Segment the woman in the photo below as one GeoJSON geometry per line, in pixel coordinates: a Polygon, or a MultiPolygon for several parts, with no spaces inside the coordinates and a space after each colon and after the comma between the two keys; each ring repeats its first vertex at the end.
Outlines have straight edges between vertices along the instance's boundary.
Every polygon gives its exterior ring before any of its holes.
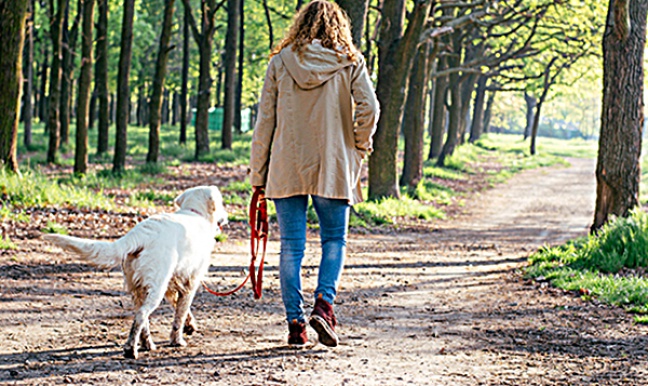
{"type": "Polygon", "coordinates": [[[353,45],[347,16],[336,4],[323,0],[314,0],[300,11],[286,37],[272,52],[261,96],[258,117],[252,141],[250,165],[250,181],[255,190],[265,189],[265,196],[275,202],[281,237],[280,282],[289,329],[288,344],[294,346],[303,346],[308,342],[301,284],[301,268],[306,242],[306,215],[309,195],[319,219],[322,254],[315,297],[315,304],[309,322],[316,331],[322,344],[335,348],[338,343],[333,305],[344,261],[350,206],[362,200],[359,180],[362,160],[372,149],[372,136],[375,131],[379,112],[378,102],[362,56],[353,45]]]}

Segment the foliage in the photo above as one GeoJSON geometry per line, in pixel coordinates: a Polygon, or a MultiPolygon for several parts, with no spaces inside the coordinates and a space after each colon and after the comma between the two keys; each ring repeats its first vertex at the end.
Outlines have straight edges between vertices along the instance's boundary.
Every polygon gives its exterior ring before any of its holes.
{"type": "Polygon", "coordinates": [[[637,209],[630,217],[617,219],[606,224],[597,235],[592,235],[555,247],[546,247],[530,257],[530,266],[525,270],[527,277],[546,279],[556,286],[568,290],[577,291],[589,297],[595,297],[611,304],[624,306],[632,312],[648,313],[648,279],[644,274],[648,265],[648,257],[645,252],[648,247],[648,214],[637,209]]]}
{"type": "Polygon", "coordinates": [[[37,207],[71,205],[81,208],[106,209],[114,209],[114,202],[99,191],[95,192],[89,188],[59,183],[34,170],[24,170],[21,176],[0,171],[0,191],[6,205],[17,208],[28,207],[37,207]]]}

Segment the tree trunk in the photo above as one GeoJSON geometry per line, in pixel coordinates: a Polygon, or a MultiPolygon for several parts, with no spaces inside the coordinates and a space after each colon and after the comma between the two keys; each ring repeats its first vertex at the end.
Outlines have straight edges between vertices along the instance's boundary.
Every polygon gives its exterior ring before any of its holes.
{"type": "Polygon", "coordinates": [[[477,76],[473,74],[465,77],[461,83],[461,104],[460,117],[461,117],[459,130],[458,143],[463,145],[465,142],[465,136],[469,123],[468,121],[470,117],[469,115],[470,105],[475,87],[477,76]]]}
{"type": "MultiPolygon", "coordinates": [[[[455,72],[449,75],[449,87],[450,93],[449,120],[446,140],[440,154],[437,159],[437,166],[445,166],[445,159],[453,154],[457,144],[462,118],[462,110],[461,106],[462,98],[461,81],[459,73],[455,72]]],[[[453,34],[452,39],[453,54],[448,56],[448,68],[459,68],[461,61],[463,48],[461,42],[463,31],[458,31],[453,34]]]]}
{"type": "Polygon", "coordinates": [[[65,0],[57,0],[56,10],[51,10],[52,17],[50,29],[50,35],[52,42],[52,64],[50,70],[50,75],[48,105],[47,129],[49,133],[49,139],[47,155],[46,159],[48,163],[52,163],[56,162],[60,139],[60,92],[62,76],[61,66],[62,62],[62,49],[61,45],[62,39],[62,29],[64,14],[67,11],[65,5],[65,0]]]}
{"type": "Polygon", "coordinates": [[[199,46],[200,54],[199,93],[197,100],[195,125],[196,135],[196,151],[195,158],[198,159],[201,155],[209,154],[208,111],[210,107],[211,85],[212,81],[210,73],[211,65],[211,54],[212,40],[205,39],[199,46]]]}
{"type": "Polygon", "coordinates": [[[608,221],[611,215],[627,217],[631,210],[639,204],[640,164],[644,118],[643,86],[644,82],[643,63],[646,40],[646,22],[648,7],[648,0],[610,0],[605,33],[603,41],[604,75],[604,90],[598,155],[596,172],[597,186],[597,194],[594,221],[591,227],[592,232],[597,231],[608,221]],[[624,23],[629,20],[629,25],[624,23]]]}
{"type": "Polygon", "coordinates": [[[406,94],[403,90],[407,90],[407,84],[414,57],[418,49],[421,34],[428,16],[432,1],[427,1],[416,4],[410,15],[410,19],[405,34],[402,33],[405,14],[405,0],[395,0],[383,3],[382,17],[392,23],[381,23],[381,36],[379,44],[379,70],[377,90],[377,96],[383,109],[374,138],[374,151],[369,161],[369,200],[375,200],[385,197],[400,197],[397,181],[397,151],[399,132],[401,127],[406,94]]]}
{"type": "Polygon", "coordinates": [[[172,34],[173,16],[174,12],[175,0],[165,0],[164,20],[160,37],[158,53],[155,69],[155,74],[152,87],[153,87],[149,106],[150,116],[149,144],[147,158],[147,163],[157,163],[160,145],[160,133],[162,102],[162,98],[164,90],[164,85],[167,69],[167,65],[169,49],[169,45],[172,34]]]}
{"type": "Polygon", "coordinates": [[[538,102],[536,97],[526,92],[525,91],[524,96],[526,107],[526,124],[524,134],[525,141],[531,134],[533,129],[535,113],[534,112],[537,106],[538,102]]]}
{"type": "Polygon", "coordinates": [[[184,10],[183,37],[183,56],[181,88],[180,103],[180,131],[179,144],[186,144],[187,140],[188,110],[188,88],[189,76],[190,54],[190,26],[189,28],[190,20],[190,11],[186,6],[184,10]]]}
{"type": "Polygon", "coordinates": [[[82,32],[81,55],[81,68],[79,80],[77,106],[76,133],[76,142],[74,172],[76,174],[85,174],[87,170],[88,156],[88,134],[89,104],[90,94],[92,83],[92,69],[93,57],[92,52],[93,40],[94,12],[95,0],[83,0],[83,13],[82,32]]]}
{"type": "Polygon", "coordinates": [[[404,166],[400,181],[400,186],[405,186],[411,191],[415,191],[416,187],[423,176],[423,138],[425,130],[425,103],[427,92],[427,77],[429,54],[429,44],[422,44],[418,51],[411,73],[408,92],[403,125],[403,130],[405,142],[404,161],[404,166]]]}
{"type": "Polygon", "coordinates": [[[237,48],[239,13],[239,0],[228,0],[228,13],[227,34],[225,44],[225,86],[224,109],[222,132],[222,149],[231,149],[232,145],[232,135],[235,110],[236,88],[236,76],[237,48]]]}
{"type": "Polygon", "coordinates": [[[244,68],[245,29],[244,8],[244,0],[239,0],[239,30],[238,63],[235,100],[234,115],[234,128],[236,133],[241,134],[242,132],[241,122],[242,118],[241,114],[242,106],[242,95],[244,68]]]}
{"type": "MultiPolygon", "coordinates": [[[[431,138],[430,149],[428,155],[429,160],[438,157],[441,152],[443,144],[443,137],[445,133],[446,121],[446,101],[448,90],[448,76],[442,76],[435,79],[434,102],[433,116],[431,122],[431,138]]],[[[447,69],[447,62],[445,57],[438,57],[437,71],[442,71],[447,69]]]]}
{"type": "Polygon", "coordinates": [[[353,41],[356,47],[360,48],[369,4],[369,0],[336,0],[340,7],[345,10],[349,17],[351,25],[353,41]]]}
{"type": "Polygon", "coordinates": [[[72,100],[74,80],[75,55],[79,24],[82,11],[81,9],[83,0],[79,0],[77,4],[77,14],[70,29],[69,22],[69,0],[66,0],[66,13],[63,24],[62,37],[62,67],[60,109],[60,142],[64,144],[69,144],[69,131],[72,106],[72,100]]]}
{"type": "Polygon", "coordinates": [[[29,17],[27,21],[23,68],[24,84],[23,113],[24,131],[23,144],[28,150],[32,143],[33,100],[33,77],[34,55],[34,0],[28,0],[28,13],[29,17]]]}
{"type": "MultiPolygon", "coordinates": [[[[42,123],[47,121],[48,113],[48,101],[47,90],[49,70],[48,61],[49,63],[49,51],[46,44],[42,44],[43,48],[43,59],[41,63],[40,80],[39,113],[38,117],[40,122],[42,123]]],[[[47,132],[47,125],[44,130],[47,132]]]]}
{"type": "Polygon", "coordinates": [[[134,10],[135,0],[124,0],[123,5],[123,16],[121,32],[121,42],[119,63],[118,68],[117,91],[116,122],[116,131],[115,148],[113,164],[113,172],[119,174],[125,170],[125,166],[127,146],[127,129],[129,118],[129,106],[130,98],[129,81],[132,53],[133,28],[134,10]]]}
{"type": "Polygon", "coordinates": [[[486,133],[490,132],[490,125],[492,114],[492,110],[496,96],[496,92],[492,91],[489,95],[484,114],[483,132],[486,133]]]}
{"type": "Polygon", "coordinates": [[[178,93],[174,91],[173,93],[172,102],[172,109],[171,107],[172,112],[172,116],[171,125],[175,127],[178,123],[179,113],[179,108],[180,106],[179,101],[179,97],[178,93]]]}
{"type": "Polygon", "coordinates": [[[23,47],[25,36],[25,23],[27,12],[27,0],[13,0],[0,3],[0,166],[17,174],[19,171],[16,153],[17,149],[17,143],[22,75],[22,63],[23,47]]]}
{"type": "Polygon", "coordinates": [[[98,18],[96,38],[97,39],[96,46],[95,82],[97,94],[97,98],[99,102],[98,127],[98,131],[97,154],[107,153],[109,140],[110,112],[108,81],[108,13],[109,11],[108,0],[98,0],[98,18]]]}
{"type": "Polygon", "coordinates": [[[488,77],[484,75],[481,75],[478,80],[474,106],[472,125],[471,126],[469,142],[474,143],[479,140],[483,131],[486,87],[488,77]]]}
{"type": "MultiPolygon", "coordinates": [[[[267,4],[267,0],[263,0],[263,4],[265,16],[268,27],[269,45],[269,49],[272,50],[274,45],[274,37],[272,21],[270,15],[270,13],[269,8],[267,4]]],[[[301,6],[301,2],[298,2],[297,9],[298,10],[299,10],[301,6]]]]}
{"type": "Polygon", "coordinates": [[[188,20],[194,37],[198,45],[200,55],[197,109],[195,122],[196,134],[196,149],[195,158],[197,159],[202,155],[209,153],[208,111],[210,107],[211,86],[212,82],[210,73],[211,69],[211,61],[213,38],[213,33],[215,29],[215,15],[222,5],[223,1],[218,3],[214,0],[202,0],[202,13],[201,21],[202,31],[199,31],[196,21],[191,12],[191,7],[190,0],[182,0],[187,12],[186,20],[188,20]]]}

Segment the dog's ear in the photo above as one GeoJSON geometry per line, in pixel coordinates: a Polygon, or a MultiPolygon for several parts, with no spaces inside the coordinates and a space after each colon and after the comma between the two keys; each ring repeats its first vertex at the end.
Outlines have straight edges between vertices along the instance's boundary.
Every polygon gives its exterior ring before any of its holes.
{"type": "Polygon", "coordinates": [[[176,197],[174,201],[174,205],[178,208],[181,208],[184,201],[185,201],[186,197],[186,190],[185,192],[180,195],[181,196],[176,197]]]}
{"type": "Polygon", "coordinates": [[[205,198],[205,202],[207,210],[207,213],[212,214],[216,211],[216,204],[214,195],[212,191],[211,190],[207,190],[205,191],[204,192],[206,197],[205,198]]]}

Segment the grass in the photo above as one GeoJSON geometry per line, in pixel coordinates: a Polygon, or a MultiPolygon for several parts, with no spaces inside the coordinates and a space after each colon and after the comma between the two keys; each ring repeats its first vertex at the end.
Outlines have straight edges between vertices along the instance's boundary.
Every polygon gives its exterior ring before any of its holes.
{"type": "Polygon", "coordinates": [[[13,250],[17,249],[17,245],[11,241],[9,237],[8,236],[2,237],[0,235],[0,250],[13,250]]]}
{"type": "MultiPolygon", "coordinates": [[[[418,220],[425,221],[445,217],[444,207],[455,204],[462,205],[464,193],[460,193],[450,188],[456,183],[468,183],[477,175],[486,173],[491,184],[506,180],[514,173],[525,169],[562,163],[562,156],[591,156],[586,150],[595,146],[585,141],[568,141],[543,138],[539,140],[538,155],[532,157],[528,155],[528,141],[521,141],[521,136],[487,134],[477,143],[464,145],[457,148],[454,155],[448,158],[445,167],[436,167],[434,160],[425,162],[423,173],[424,177],[414,189],[401,189],[402,199],[386,199],[358,204],[351,219],[352,226],[369,227],[385,224],[393,225],[403,220],[418,220]],[[485,163],[494,166],[486,169],[481,166],[485,163]]],[[[15,199],[14,205],[40,206],[49,205],[71,205],[96,208],[108,208],[113,206],[111,199],[102,192],[107,189],[118,189],[135,191],[125,203],[130,206],[149,207],[161,202],[169,202],[174,199],[168,194],[159,194],[147,187],[164,184],[164,179],[173,178],[168,167],[194,160],[195,145],[191,136],[186,145],[178,144],[178,127],[163,126],[161,133],[160,163],[152,165],[145,162],[148,139],[148,128],[129,126],[128,134],[128,168],[118,176],[111,172],[112,154],[97,155],[91,153],[96,141],[97,130],[91,130],[89,140],[91,151],[90,161],[104,166],[100,170],[81,177],[66,175],[53,182],[31,170],[30,166],[43,162],[47,138],[43,132],[43,125],[36,123],[34,127],[33,144],[28,150],[21,144],[18,150],[25,160],[23,164],[27,171],[23,179],[34,181],[21,192],[16,188],[11,196],[15,199]],[[44,186],[51,195],[39,190],[37,186],[44,186]]],[[[210,153],[200,158],[200,162],[214,162],[225,166],[245,165],[249,163],[251,132],[234,136],[232,150],[220,150],[220,132],[210,132],[210,153]]],[[[251,188],[247,180],[233,182],[221,189],[225,204],[233,207],[230,219],[244,221],[247,216],[246,208],[251,188]]],[[[72,166],[74,145],[72,140],[69,145],[63,146],[60,163],[72,166]]],[[[310,208],[308,219],[311,226],[316,226],[316,217],[310,208]]],[[[270,202],[269,215],[274,218],[274,207],[270,202]]],[[[74,125],[71,125],[70,138],[74,138],[74,125]]],[[[110,149],[115,138],[110,137],[110,149]]]]}
{"type": "Polygon", "coordinates": [[[648,264],[648,214],[637,209],[630,217],[617,219],[604,226],[598,234],[578,239],[556,247],[544,248],[530,257],[530,266],[525,269],[526,276],[530,278],[544,278],[557,287],[572,291],[577,291],[587,298],[593,297],[612,305],[622,306],[629,311],[641,314],[648,314],[648,278],[644,277],[648,264]]]}
{"type": "Polygon", "coordinates": [[[11,208],[62,206],[68,205],[81,208],[104,209],[108,210],[116,208],[114,202],[100,192],[96,192],[90,189],[69,184],[58,183],[42,174],[32,170],[24,170],[22,176],[0,171],[0,191],[5,205],[11,208]]]}

